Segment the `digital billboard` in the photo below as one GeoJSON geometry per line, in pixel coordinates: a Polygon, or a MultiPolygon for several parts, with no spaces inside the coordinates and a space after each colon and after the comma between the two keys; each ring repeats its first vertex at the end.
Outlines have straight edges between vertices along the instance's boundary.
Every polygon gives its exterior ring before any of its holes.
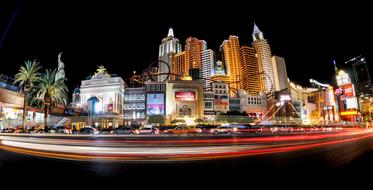
{"type": "Polygon", "coordinates": [[[229,110],[229,99],[227,95],[215,95],[214,100],[214,109],[217,111],[222,111],[224,112],[229,110]]]}
{"type": "Polygon", "coordinates": [[[178,101],[195,101],[195,92],[175,92],[175,100],[178,101]]]}
{"type": "Polygon", "coordinates": [[[147,111],[147,115],[163,115],[164,113],[164,94],[147,94],[147,103],[146,107],[147,111]]]}
{"type": "Polygon", "coordinates": [[[351,97],[355,96],[353,85],[354,84],[346,84],[348,85],[343,85],[344,96],[345,95],[347,97],[351,97]]]}
{"type": "Polygon", "coordinates": [[[356,109],[358,107],[357,104],[357,98],[355,97],[351,98],[346,98],[346,105],[347,109],[356,109]]]}

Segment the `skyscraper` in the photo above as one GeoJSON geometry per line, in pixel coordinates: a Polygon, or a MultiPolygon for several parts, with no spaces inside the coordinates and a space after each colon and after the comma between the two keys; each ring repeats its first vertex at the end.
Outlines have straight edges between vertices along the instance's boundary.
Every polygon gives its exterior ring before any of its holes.
{"type": "Polygon", "coordinates": [[[228,40],[226,40],[222,43],[221,48],[220,48],[223,53],[222,56],[223,56],[223,60],[227,68],[227,74],[229,77],[229,95],[232,97],[236,96],[236,94],[237,90],[242,89],[242,83],[241,79],[242,73],[240,58],[240,49],[239,40],[237,36],[230,35],[228,40]]]}
{"type": "Polygon", "coordinates": [[[187,56],[185,51],[175,54],[174,59],[172,63],[172,67],[171,72],[179,76],[171,76],[172,81],[173,80],[178,79],[182,76],[190,74],[189,73],[189,68],[187,62],[187,56]]]}
{"type": "Polygon", "coordinates": [[[373,96],[373,88],[369,71],[368,65],[366,62],[366,61],[365,57],[359,57],[355,59],[354,59],[352,63],[353,73],[354,81],[356,85],[356,89],[359,96],[363,95],[364,96],[373,96]]]}
{"type": "Polygon", "coordinates": [[[281,91],[281,90],[289,88],[287,72],[286,67],[285,61],[283,57],[275,56],[272,57],[272,62],[274,71],[275,91],[281,91]]]}
{"type": "Polygon", "coordinates": [[[258,61],[255,55],[256,53],[254,48],[246,46],[242,46],[240,49],[240,57],[242,68],[242,89],[248,92],[249,94],[253,96],[257,96],[261,91],[261,81],[263,77],[257,73],[259,73],[258,61]]]}
{"type": "MultiPolygon", "coordinates": [[[[162,41],[162,42],[159,47],[159,60],[161,60],[158,65],[158,69],[159,73],[168,73],[169,71],[167,66],[162,61],[166,62],[170,65],[170,69],[172,72],[172,65],[174,57],[174,55],[182,51],[182,47],[178,39],[174,37],[174,33],[172,28],[169,28],[168,35],[162,41]]],[[[158,81],[163,81],[166,79],[167,75],[159,75],[158,77],[158,81]]]]}
{"type": "Polygon", "coordinates": [[[258,63],[259,67],[259,73],[263,73],[264,77],[261,78],[265,79],[262,82],[262,88],[266,94],[267,93],[273,92],[275,87],[273,67],[271,59],[271,52],[270,47],[262,32],[259,29],[255,23],[254,24],[254,28],[252,36],[253,38],[253,46],[257,54],[258,63]]]}
{"type": "Polygon", "coordinates": [[[190,37],[186,39],[185,50],[187,58],[188,70],[191,69],[201,69],[201,55],[202,51],[206,49],[206,43],[204,40],[200,40],[194,37],[190,37]]]}
{"type": "Polygon", "coordinates": [[[203,87],[204,91],[209,91],[207,90],[212,88],[210,86],[211,82],[211,75],[213,74],[215,58],[215,54],[213,50],[209,49],[202,51],[202,60],[201,71],[201,75],[203,82],[203,87]]]}

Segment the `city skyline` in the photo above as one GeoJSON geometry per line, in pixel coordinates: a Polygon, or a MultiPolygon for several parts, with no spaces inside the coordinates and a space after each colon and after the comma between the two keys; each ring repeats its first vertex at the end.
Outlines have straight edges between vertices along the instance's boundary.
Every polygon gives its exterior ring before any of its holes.
{"type": "Polygon", "coordinates": [[[67,185],[71,187],[101,184],[110,189],[110,184],[119,187],[150,185],[154,189],[190,185],[196,187],[205,185],[212,189],[214,185],[242,186],[247,189],[256,186],[266,187],[269,183],[278,188],[299,183],[321,187],[328,183],[334,187],[350,182],[363,185],[373,165],[373,102],[371,35],[370,4],[358,2],[309,2],[261,1],[247,2],[231,0],[227,1],[100,1],[0,0],[0,179],[8,186],[14,186],[12,181],[25,181],[29,188],[37,182],[38,187],[67,185]]]}
{"type": "MultiPolygon", "coordinates": [[[[54,12],[38,8],[39,3],[21,2],[8,3],[9,10],[2,13],[5,19],[1,20],[1,33],[5,32],[5,27],[17,7],[22,6],[11,24],[0,49],[0,63],[8,65],[3,72],[11,76],[17,72],[19,65],[23,64],[24,60],[31,58],[39,58],[46,68],[57,68],[57,55],[60,50],[64,52],[63,58],[66,68],[67,82],[71,90],[75,87],[80,85],[80,81],[93,73],[98,65],[105,65],[110,72],[126,78],[131,76],[133,70],[140,72],[157,59],[158,49],[162,39],[167,35],[169,27],[174,28],[174,34],[184,47],[186,38],[193,36],[206,41],[208,48],[217,51],[221,43],[231,35],[239,36],[241,46],[252,46],[252,27],[255,20],[270,45],[273,54],[283,57],[286,61],[289,78],[303,85],[308,85],[308,78],[315,78],[323,82],[332,82],[333,60],[337,60],[337,65],[344,65],[343,61],[362,54],[370,60],[367,42],[345,38],[357,30],[360,38],[369,38],[364,18],[355,16],[347,17],[337,17],[341,12],[333,10],[335,14],[327,13],[325,8],[321,9],[321,14],[311,21],[307,15],[294,10],[304,21],[300,23],[291,18],[291,14],[284,14],[277,17],[266,15],[257,16],[255,11],[250,15],[246,15],[241,11],[237,11],[242,18],[225,22],[225,28],[214,26],[218,21],[212,20],[207,23],[183,16],[177,19],[173,18],[166,18],[160,22],[152,23],[147,27],[142,24],[144,20],[137,23],[126,23],[126,14],[116,10],[111,14],[106,6],[99,9],[99,5],[93,3],[89,5],[90,9],[81,9],[83,5],[77,5],[74,9],[68,2],[57,6],[52,4],[54,12]],[[357,20],[358,29],[348,26],[344,22],[357,20]],[[191,19],[196,20],[193,26],[184,22],[191,19]],[[305,68],[301,75],[294,72],[301,68],[305,68]],[[53,19],[47,20],[41,16],[48,14],[53,19]],[[316,66],[323,66],[323,72],[319,72],[316,66]],[[96,15],[96,10],[102,10],[101,14],[96,15]],[[78,70],[73,75],[69,70],[78,70]],[[83,67],[74,68],[78,64],[83,67]],[[30,30],[23,30],[23,28],[30,28],[30,30]],[[341,35],[334,35],[337,31],[341,35]],[[69,12],[69,17],[64,13],[69,12]],[[76,19],[71,19],[74,15],[76,19]],[[319,44],[316,39],[320,40],[319,44]]],[[[163,14],[147,19],[159,20],[163,14]]]]}

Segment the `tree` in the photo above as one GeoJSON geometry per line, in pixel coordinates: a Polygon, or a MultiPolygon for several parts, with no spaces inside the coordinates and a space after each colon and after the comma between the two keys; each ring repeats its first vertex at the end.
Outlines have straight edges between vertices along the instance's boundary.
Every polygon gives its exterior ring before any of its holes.
{"type": "Polygon", "coordinates": [[[197,123],[201,123],[205,120],[198,118],[194,120],[196,124],[197,123]]]}
{"type": "Polygon", "coordinates": [[[148,117],[148,123],[153,123],[156,124],[154,123],[163,124],[165,123],[165,117],[162,115],[152,115],[148,117]]]}
{"type": "Polygon", "coordinates": [[[20,67],[19,72],[15,75],[15,79],[14,83],[19,85],[20,88],[24,94],[23,113],[23,117],[22,128],[25,129],[27,112],[27,103],[29,92],[29,91],[35,84],[40,78],[40,74],[39,71],[42,67],[39,64],[39,62],[27,60],[26,62],[25,60],[25,65],[20,67]]]}
{"type": "Polygon", "coordinates": [[[32,91],[32,93],[34,97],[32,100],[32,104],[34,104],[38,106],[39,107],[44,107],[44,130],[47,131],[47,123],[49,111],[53,110],[53,108],[55,108],[57,104],[62,104],[66,105],[67,101],[68,95],[67,96],[68,89],[64,82],[63,78],[56,80],[58,81],[55,80],[56,70],[51,71],[47,69],[41,76],[39,81],[37,83],[32,91]]]}
{"type": "Polygon", "coordinates": [[[185,123],[185,120],[183,119],[175,119],[171,121],[171,124],[181,123],[185,123]]]}
{"type": "Polygon", "coordinates": [[[247,116],[246,112],[243,112],[243,113],[232,111],[234,112],[229,112],[222,114],[217,115],[216,117],[216,121],[222,123],[249,123],[253,122],[253,119],[247,116]]]}

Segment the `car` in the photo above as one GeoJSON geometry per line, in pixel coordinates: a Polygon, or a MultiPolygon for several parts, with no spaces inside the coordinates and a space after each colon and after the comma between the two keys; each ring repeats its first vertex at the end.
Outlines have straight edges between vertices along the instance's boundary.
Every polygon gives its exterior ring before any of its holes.
{"type": "Polygon", "coordinates": [[[15,129],[13,128],[5,128],[0,132],[5,133],[15,133],[15,129]]]}
{"type": "Polygon", "coordinates": [[[36,129],[30,132],[31,133],[44,133],[44,129],[42,128],[38,128],[40,129],[36,129]]]}
{"type": "Polygon", "coordinates": [[[72,132],[73,131],[69,128],[65,126],[56,126],[52,128],[51,128],[49,132],[52,133],[58,133],[67,134],[71,134],[72,132]]]}
{"type": "Polygon", "coordinates": [[[272,133],[289,133],[294,131],[294,128],[293,127],[283,126],[275,126],[277,127],[272,127],[271,130],[272,133]]]}
{"type": "Polygon", "coordinates": [[[80,129],[79,133],[82,134],[98,134],[99,132],[96,128],[90,127],[87,127],[80,129]]]}
{"type": "Polygon", "coordinates": [[[121,126],[113,130],[113,134],[124,134],[131,135],[135,134],[136,130],[131,127],[127,126],[121,126]]]}
{"type": "Polygon", "coordinates": [[[160,132],[164,133],[165,129],[166,130],[172,129],[178,126],[176,125],[163,125],[159,127],[160,132]]]}
{"type": "Polygon", "coordinates": [[[137,130],[135,130],[135,134],[149,134],[153,135],[155,134],[159,134],[159,130],[156,128],[151,126],[145,125],[147,126],[141,127],[137,130]]]}
{"type": "Polygon", "coordinates": [[[103,128],[99,130],[99,133],[102,134],[113,134],[114,132],[114,130],[110,128],[103,128]]]}
{"type": "Polygon", "coordinates": [[[219,126],[211,125],[200,125],[196,127],[201,130],[201,133],[206,134],[212,133],[211,132],[211,130],[215,129],[219,126]]]}
{"type": "Polygon", "coordinates": [[[165,130],[164,133],[169,134],[194,134],[201,133],[201,129],[196,128],[196,127],[184,125],[181,125],[177,126],[177,127],[173,129],[165,130]]]}
{"type": "Polygon", "coordinates": [[[14,133],[27,133],[27,131],[22,128],[18,128],[17,130],[16,128],[14,133]]]}
{"type": "Polygon", "coordinates": [[[210,130],[210,133],[213,134],[230,134],[234,132],[235,129],[236,131],[236,128],[234,128],[231,126],[218,126],[217,128],[213,129],[210,130]]]}

